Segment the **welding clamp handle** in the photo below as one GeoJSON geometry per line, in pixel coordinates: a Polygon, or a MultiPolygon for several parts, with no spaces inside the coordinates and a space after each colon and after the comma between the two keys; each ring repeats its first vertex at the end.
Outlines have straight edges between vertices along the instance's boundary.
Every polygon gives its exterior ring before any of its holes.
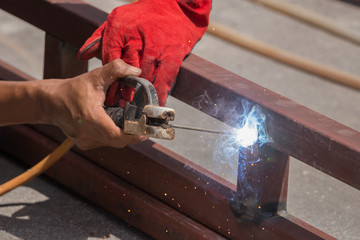
{"type": "Polygon", "coordinates": [[[157,93],[155,88],[150,81],[143,78],[132,76],[128,76],[119,80],[123,85],[136,88],[133,100],[131,103],[127,103],[125,109],[118,107],[104,107],[107,114],[109,115],[116,125],[122,129],[124,129],[124,120],[135,120],[140,118],[143,109],[145,105],[153,105],[158,106],[159,104],[157,93]]]}
{"type": "Polygon", "coordinates": [[[136,88],[132,104],[135,104],[136,102],[143,101],[145,106],[146,105],[159,105],[158,97],[157,92],[155,88],[152,83],[148,80],[143,78],[132,76],[128,76],[119,80],[122,84],[127,86],[136,88]]]}

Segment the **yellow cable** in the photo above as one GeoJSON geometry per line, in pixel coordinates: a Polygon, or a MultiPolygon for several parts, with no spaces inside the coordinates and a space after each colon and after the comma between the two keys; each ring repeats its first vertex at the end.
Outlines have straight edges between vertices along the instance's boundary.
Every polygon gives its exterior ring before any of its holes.
{"type": "Polygon", "coordinates": [[[74,144],[72,140],[68,138],[63,142],[63,143],[52,152],[48,155],[42,160],[31,168],[27,170],[27,171],[16,177],[1,185],[0,186],[0,196],[14,189],[19,186],[24,184],[32,179],[36,177],[44,172],[53,165],[67,152],[71,149],[74,144]]]}

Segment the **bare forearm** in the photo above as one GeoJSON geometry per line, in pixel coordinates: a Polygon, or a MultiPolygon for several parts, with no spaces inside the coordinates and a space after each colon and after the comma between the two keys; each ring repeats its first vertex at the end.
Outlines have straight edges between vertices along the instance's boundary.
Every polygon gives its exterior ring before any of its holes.
{"type": "Polygon", "coordinates": [[[43,108],[44,104],[43,94],[41,84],[42,86],[42,81],[38,81],[24,82],[0,81],[0,126],[15,124],[27,123],[31,124],[36,123],[46,123],[46,113],[43,108]]]}
{"type": "Polygon", "coordinates": [[[25,123],[30,124],[44,123],[58,126],[72,140],[82,149],[87,149],[102,146],[124,147],[128,144],[133,144],[139,142],[140,138],[137,136],[126,135],[115,124],[106,113],[103,106],[108,88],[114,81],[129,75],[136,76],[140,76],[141,70],[126,64],[123,60],[117,59],[104,66],[73,78],[65,79],[61,79],[37,80],[29,82],[20,82],[0,81],[0,126],[25,123]]]}

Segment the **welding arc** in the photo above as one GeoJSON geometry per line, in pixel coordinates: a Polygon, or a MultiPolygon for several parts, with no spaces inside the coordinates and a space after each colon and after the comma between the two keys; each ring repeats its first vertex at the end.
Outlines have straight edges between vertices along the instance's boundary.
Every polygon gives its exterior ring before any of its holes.
{"type": "Polygon", "coordinates": [[[72,140],[68,138],[63,142],[63,143],[52,152],[48,155],[42,160],[31,168],[27,170],[27,171],[16,177],[1,185],[0,186],[0,196],[14,189],[19,186],[24,184],[32,179],[36,177],[44,172],[53,165],[67,152],[71,149],[74,144],[72,140]]]}
{"type": "Polygon", "coordinates": [[[170,125],[170,127],[181,129],[187,130],[191,130],[195,131],[211,133],[220,134],[225,134],[227,135],[231,133],[229,132],[217,130],[213,130],[201,128],[195,127],[186,126],[178,125],[170,125]]]}

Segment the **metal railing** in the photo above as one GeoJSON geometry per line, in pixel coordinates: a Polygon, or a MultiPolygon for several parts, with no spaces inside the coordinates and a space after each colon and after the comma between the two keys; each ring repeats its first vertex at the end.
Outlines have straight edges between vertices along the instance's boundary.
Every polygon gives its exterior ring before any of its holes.
{"type": "MultiPolygon", "coordinates": [[[[252,217],[244,218],[249,211],[243,209],[235,199],[241,189],[179,155],[154,142],[148,141],[123,149],[104,148],[83,152],[75,150],[66,155],[61,161],[47,172],[49,176],[101,206],[153,237],[159,239],[220,239],[224,238],[237,239],[334,239],[327,234],[286,213],[286,204],[289,155],[355,188],[360,190],[360,133],[306,108],[224,69],[191,54],[181,66],[176,86],[172,93],[174,97],[188,104],[205,91],[213,99],[221,97],[225,104],[243,99],[261,106],[268,119],[267,125],[272,141],[259,149],[258,154],[273,161],[260,161],[256,169],[247,174],[255,174],[261,180],[253,184],[259,191],[259,198],[252,205],[261,207],[251,210],[252,217]]],[[[31,0],[25,1],[9,0],[0,2],[1,8],[46,32],[44,78],[52,77],[63,78],[73,76],[86,71],[88,63],[77,61],[76,56],[77,50],[85,40],[106,18],[107,14],[79,0],[31,0]]],[[[64,137],[57,128],[49,126],[12,126],[0,128],[0,148],[32,165],[57,145],[64,137]]],[[[8,79],[30,81],[31,77],[0,61],[0,79],[8,79]]],[[[215,116],[220,120],[226,122],[226,111],[215,116]]]]}

